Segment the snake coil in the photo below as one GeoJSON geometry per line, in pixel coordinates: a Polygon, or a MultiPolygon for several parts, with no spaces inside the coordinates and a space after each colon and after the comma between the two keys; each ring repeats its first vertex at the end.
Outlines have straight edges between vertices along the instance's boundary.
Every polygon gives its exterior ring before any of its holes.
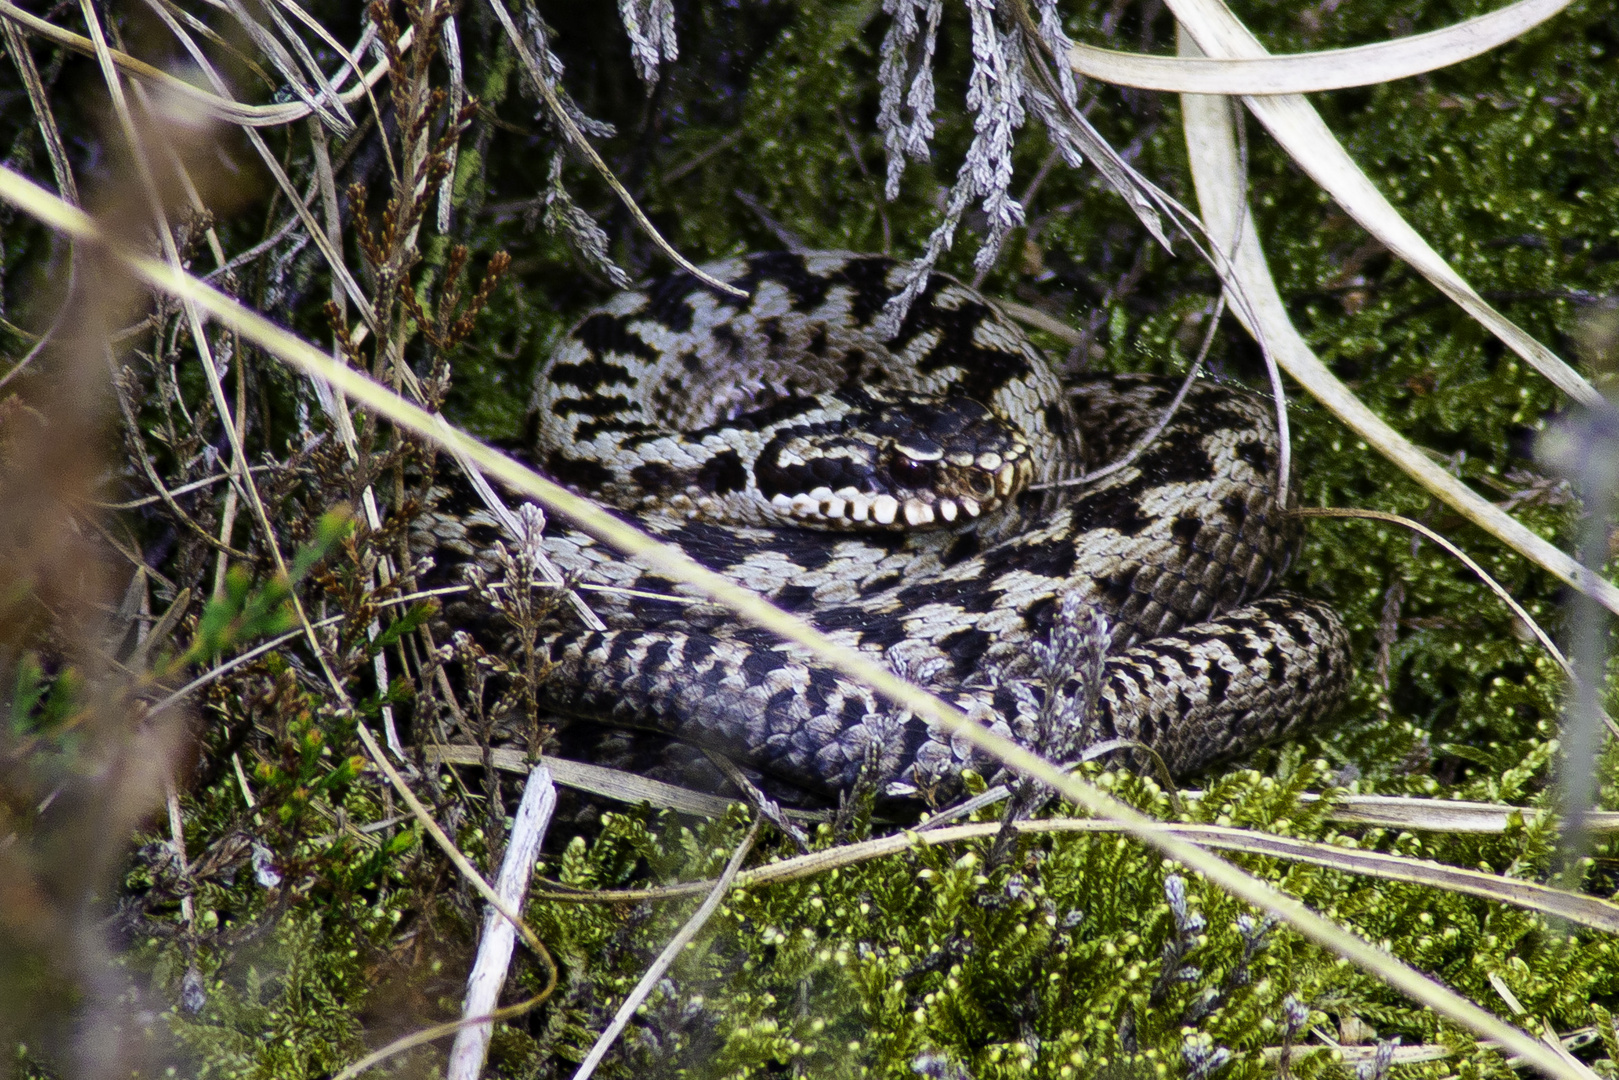
{"type": "MultiPolygon", "coordinates": [[[[1346,632],[1324,603],[1269,589],[1296,550],[1296,528],[1277,499],[1277,430],[1267,405],[1245,391],[1199,382],[1159,436],[1126,467],[1084,486],[1056,484],[1116,459],[1140,439],[1173,398],[1173,386],[1145,376],[1090,377],[1064,389],[1044,356],[988,299],[936,273],[894,339],[879,342],[871,327],[904,269],[885,257],[829,253],[748,255],[704,268],[750,295],[737,302],[680,273],[615,297],[576,326],[540,368],[531,410],[530,456],[559,481],[620,507],[654,535],[956,704],[975,720],[1060,759],[1107,739],[1139,740],[1181,775],[1241,754],[1322,717],[1344,693],[1350,670],[1346,632]]],[[[885,795],[941,797],[965,768],[990,768],[975,751],[785,645],[558,522],[543,540],[545,553],[569,576],[622,590],[588,594],[607,630],[565,624],[544,645],[553,667],[542,703],[563,714],[664,732],[806,789],[835,792],[873,769],[885,795]]],[[[469,505],[435,518],[429,543],[459,559],[487,561],[497,527],[487,511],[469,505]]]]}

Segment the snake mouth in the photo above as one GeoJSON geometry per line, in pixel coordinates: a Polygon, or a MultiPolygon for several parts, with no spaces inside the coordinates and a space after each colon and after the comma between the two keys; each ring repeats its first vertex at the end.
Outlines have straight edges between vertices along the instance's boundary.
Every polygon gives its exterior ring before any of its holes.
{"type": "Polygon", "coordinates": [[[776,432],[756,458],[752,481],[774,515],[793,524],[839,530],[918,530],[964,523],[999,510],[1031,482],[1034,470],[1032,449],[1021,431],[975,400],[955,396],[887,401],[852,392],[836,399],[847,410],[835,419],[807,423],[797,415],[776,432]]]}
{"type": "MultiPolygon", "coordinates": [[[[928,486],[902,486],[886,491],[869,491],[846,485],[835,489],[823,484],[793,496],[778,492],[770,500],[772,508],[782,517],[800,524],[846,529],[918,530],[964,523],[999,510],[1030,482],[1033,468],[1025,450],[1015,455],[988,451],[964,465],[940,459],[928,463],[928,486]]],[[[907,479],[918,479],[914,472],[907,479]]]]}

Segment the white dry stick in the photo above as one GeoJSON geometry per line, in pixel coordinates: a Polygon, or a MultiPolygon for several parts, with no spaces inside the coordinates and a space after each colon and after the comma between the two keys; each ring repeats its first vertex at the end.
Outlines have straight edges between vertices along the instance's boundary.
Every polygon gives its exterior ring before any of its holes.
{"type": "MultiPolygon", "coordinates": [[[[179,869],[180,875],[183,879],[189,872],[189,862],[185,843],[183,827],[184,823],[177,790],[171,777],[165,780],[166,805],[171,832],[171,844],[179,869]]],[[[188,893],[181,897],[181,907],[183,924],[188,931],[192,928],[194,913],[194,901],[188,893]]]]}
{"type": "MultiPolygon", "coordinates": [[[[450,117],[459,117],[467,96],[458,29],[455,16],[450,14],[443,22],[441,30],[444,57],[450,72],[450,93],[448,110],[450,117]]],[[[447,170],[438,192],[438,207],[437,228],[440,235],[449,235],[451,228],[451,219],[457,170],[459,138],[449,145],[446,157],[447,170]]]]}
{"type": "Polygon", "coordinates": [[[625,1027],[630,1019],[687,944],[695,937],[717,908],[740,869],[741,864],[752,849],[764,818],[756,817],[750,829],[701,905],[655,960],[632,991],[573,1076],[572,1080],[587,1080],[625,1027]]]}
{"type": "MultiPolygon", "coordinates": [[[[537,856],[556,805],[556,790],[549,769],[538,765],[530,771],[494,889],[509,908],[518,911],[522,909],[537,856]]],[[[515,945],[515,927],[493,906],[486,913],[478,952],[469,978],[462,1018],[485,1017],[496,1010],[515,945]]],[[[464,1026],[456,1036],[447,1066],[446,1080],[477,1080],[492,1036],[492,1021],[464,1026]]]]}

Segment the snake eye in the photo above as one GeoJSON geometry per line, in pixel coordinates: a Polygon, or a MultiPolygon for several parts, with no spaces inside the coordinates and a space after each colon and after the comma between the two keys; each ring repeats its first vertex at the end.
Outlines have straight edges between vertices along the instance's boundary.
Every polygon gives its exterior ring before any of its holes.
{"type": "Polygon", "coordinates": [[[974,496],[985,501],[989,500],[994,494],[994,482],[992,478],[980,472],[973,472],[968,474],[967,482],[974,496]]]}
{"type": "Polygon", "coordinates": [[[910,488],[919,488],[931,485],[934,471],[931,463],[918,461],[899,451],[895,451],[892,455],[890,463],[890,472],[897,482],[910,488]]]}

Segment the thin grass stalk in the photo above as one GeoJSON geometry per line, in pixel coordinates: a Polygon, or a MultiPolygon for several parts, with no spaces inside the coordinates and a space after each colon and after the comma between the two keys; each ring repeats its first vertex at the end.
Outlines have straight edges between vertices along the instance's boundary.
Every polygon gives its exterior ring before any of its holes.
{"type": "MultiPolygon", "coordinates": [[[[211,117],[248,128],[285,126],[309,116],[315,111],[304,103],[245,105],[232,99],[228,92],[210,93],[121,51],[110,50],[113,63],[121,70],[154,84],[161,89],[195,105],[211,117]]],[[[64,47],[93,58],[97,56],[96,44],[90,39],[59,27],[5,0],[0,0],[0,18],[64,47]]],[[[355,88],[336,95],[344,105],[353,104],[368,94],[371,88],[387,74],[386,63],[378,63],[366,72],[364,81],[355,88]]],[[[409,42],[402,37],[401,48],[408,48],[409,42]]]]}
{"type": "MultiPolygon", "coordinates": [[[[1402,856],[1224,826],[1183,823],[1163,823],[1164,831],[1210,848],[1307,864],[1348,874],[1447,890],[1505,904],[1607,933],[1619,933],[1619,905],[1578,892],[1519,879],[1402,856]]],[[[1092,834],[1105,835],[1127,831],[1115,821],[1061,817],[955,825],[932,830],[912,830],[777,861],[742,873],[735,885],[748,888],[786,883],[925,847],[977,840],[993,840],[1006,826],[1025,836],[1092,834]]],[[[697,881],[646,889],[597,890],[586,892],[548,891],[544,898],[573,903],[624,903],[697,895],[714,886],[714,881],[697,881]]]]}
{"type": "Polygon", "coordinates": [[[756,817],[719,877],[710,884],[704,901],[661,951],[620,1006],[609,1025],[598,1038],[573,1075],[572,1080],[588,1080],[633,1016],[682,951],[696,936],[712,916],[737,877],[742,863],[753,848],[764,820],[762,815],[756,817]]]}
{"type": "MultiPolygon", "coordinates": [[[[247,465],[247,454],[213,360],[201,314],[194,300],[182,299],[201,367],[232,452],[231,471],[245,493],[262,532],[262,542],[281,576],[290,577],[274,530],[247,465]]],[[[125,98],[121,78],[112,62],[93,0],[81,0],[81,9],[96,47],[103,77],[128,144],[138,180],[146,199],[167,261],[176,272],[183,273],[179,255],[156,182],[125,98]]],[[[304,628],[315,659],[331,683],[337,683],[296,591],[288,594],[298,621],[304,628]]]]}
{"type": "Polygon", "coordinates": [[[645,235],[679,267],[710,287],[738,299],[747,299],[746,293],[709,275],[687,259],[665,239],[586,137],[564,107],[549,79],[513,21],[504,0],[486,0],[500,23],[530,79],[540,94],[555,123],[563,132],[568,142],[595,170],[615,194],[645,235]]]}
{"type": "MultiPolygon", "coordinates": [[[[334,365],[323,353],[244,306],[162,262],[116,247],[110,249],[139,279],[162,291],[186,296],[278,358],[310,374],[327,378],[337,389],[401,427],[468,456],[489,475],[573,520],[584,531],[691,587],[758,626],[806,648],[824,665],[874,689],[893,703],[967,741],[1020,774],[1044,782],[1073,803],[1110,820],[1233,895],[1291,924],[1299,933],[1356,964],[1395,989],[1482,1036],[1495,1038],[1550,1075],[1589,1080],[1590,1072],[1575,1069],[1543,1044],[1270,886],[1166,830],[1163,826],[1073,777],[1019,745],[972,723],[955,707],[906,682],[867,657],[835,643],[804,623],[575,495],[482,444],[356,372],[334,365]]],[[[0,168],[0,196],[49,226],[84,240],[106,241],[90,218],[10,170],[0,168]]],[[[373,757],[414,810],[420,806],[363,724],[357,728],[373,757]]],[[[454,852],[446,836],[440,844],[454,852]]]]}

